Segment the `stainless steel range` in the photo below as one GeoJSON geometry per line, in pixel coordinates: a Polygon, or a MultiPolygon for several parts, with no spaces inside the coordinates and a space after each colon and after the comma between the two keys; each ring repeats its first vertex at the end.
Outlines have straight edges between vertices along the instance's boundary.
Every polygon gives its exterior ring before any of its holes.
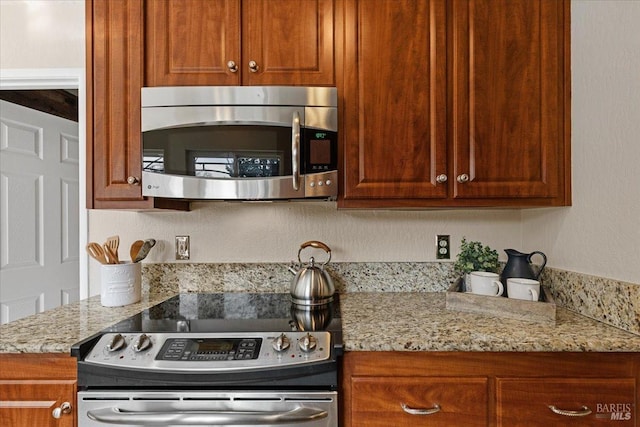
{"type": "Polygon", "coordinates": [[[293,305],[289,294],[224,293],[220,294],[180,294],[119,323],[73,346],[71,354],[78,358],[78,418],[80,427],[113,425],[128,426],[280,426],[333,427],[338,425],[338,359],[342,353],[342,341],[339,299],[320,307],[308,307],[293,305]]]}

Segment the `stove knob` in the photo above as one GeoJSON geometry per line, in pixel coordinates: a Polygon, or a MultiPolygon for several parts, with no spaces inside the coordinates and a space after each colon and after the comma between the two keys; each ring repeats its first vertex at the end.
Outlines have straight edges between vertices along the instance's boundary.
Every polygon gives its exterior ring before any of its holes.
{"type": "Polygon", "coordinates": [[[305,335],[300,339],[298,344],[300,348],[303,352],[312,352],[316,347],[317,343],[317,339],[313,336],[308,333],[305,335]]]}
{"type": "Polygon", "coordinates": [[[283,333],[276,338],[272,341],[272,345],[273,349],[277,352],[283,352],[287,350],[290,346],[290,341],[288,337],[283,333]]]}
{"type": "Polygon", "coordinates": [[[136,352],[141,352],[150,348],[152,344],[149,336],[144,333],[137,337],[137,338],[133,345],[133,350],[136,352]]]}
{"type": "Polygon", "coordinates": [[[119,350],[125,347],[126,343],[124,338],[121,334],[117,333],[119,334],[114,335],[111,340],[107,345],[106,349],[110,352],[114,352],[119,350]]]}

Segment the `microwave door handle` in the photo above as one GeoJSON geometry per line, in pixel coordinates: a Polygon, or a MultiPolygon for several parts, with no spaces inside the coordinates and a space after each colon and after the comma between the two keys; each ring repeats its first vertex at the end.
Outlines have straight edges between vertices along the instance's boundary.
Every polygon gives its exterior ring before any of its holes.
{"type": "Polygon", "coordinates": [[[299,148],[300,150],[300,118],[299,114],[296,110],[293,114],[292,123],[292,169],[293,189],[297,191],[299,190],[299,185],[300,173],[299,169],[300,159],[299,148]]]}
{"type": "Polygon", "coordinates": [[[118,408],[105,408],[87,411],[87,416],[92,420],[101,423],[120,425],[143,426],[190,425],[222,426],[233,425],[263,425],[268,426],[276,424],[281,425],[297,425],[326,418],[328,415],[327,411],[308,407],[298,407],[288,411],[276,412],[244,411],[183,411],[179,410],[154,412],[140,411],[123,411],[118,408]]]}

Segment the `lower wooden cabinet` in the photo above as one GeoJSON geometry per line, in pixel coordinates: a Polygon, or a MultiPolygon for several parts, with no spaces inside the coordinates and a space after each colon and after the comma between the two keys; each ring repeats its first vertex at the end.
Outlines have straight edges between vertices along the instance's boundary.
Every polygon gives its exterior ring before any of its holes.
{"type": "Polygon", "coordinates": [[[636,413],[635,409],[637,381],[633,378],[591,379],[563,378],[497,378],[496,383],[498,426],[544,427],[572,425],[593,426],[611,425],[624,427],[636,425],[636,413]]]}
{"type": "Polygon", "coordinates": [[[77,380],[76,359],[64,354],[0,354],[0,425],[15,427],[73,427],[77,425],[76,406],[76,388],[77,380]]]}
{"type": "Polygon", "coordinates": [[[447,377],[377,377],[354,377],[351,384],[352,391],[351,412],[353,419],[352,426],[411,427],[418,425],[419,419],[428,420],[430,426],[447,426],[451,425],[470,426],[485,426],[487,421],[488,395],[488,378],[447,377]]]}
{"type": "Polygon", "coordinates": [[[467,426],[532,427],[601,426],[640,427],[638,416],[640,373],[640,353],[498,353],[482,352],[472,353],[450,352],[347,352],[344,357],[342,381],[342,427],[467,426]]]}

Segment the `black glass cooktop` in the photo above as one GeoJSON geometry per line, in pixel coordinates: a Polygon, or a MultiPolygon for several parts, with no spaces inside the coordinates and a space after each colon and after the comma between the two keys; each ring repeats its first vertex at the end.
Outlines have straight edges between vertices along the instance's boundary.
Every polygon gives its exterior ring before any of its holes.
{"type": "Polygon", "coordinates": [[[341,335],[341,325],[339,303],[339,297],[336,293],[333,302],[328,305],[310,308],[303,308],[292,305],[290,293],[214,293],[208,294],[186,293],[177,295],[161,303],[147,309],[106,329],[104,332],[274,332],[326,330],[337,334],[336,339],[341,335]]]}

